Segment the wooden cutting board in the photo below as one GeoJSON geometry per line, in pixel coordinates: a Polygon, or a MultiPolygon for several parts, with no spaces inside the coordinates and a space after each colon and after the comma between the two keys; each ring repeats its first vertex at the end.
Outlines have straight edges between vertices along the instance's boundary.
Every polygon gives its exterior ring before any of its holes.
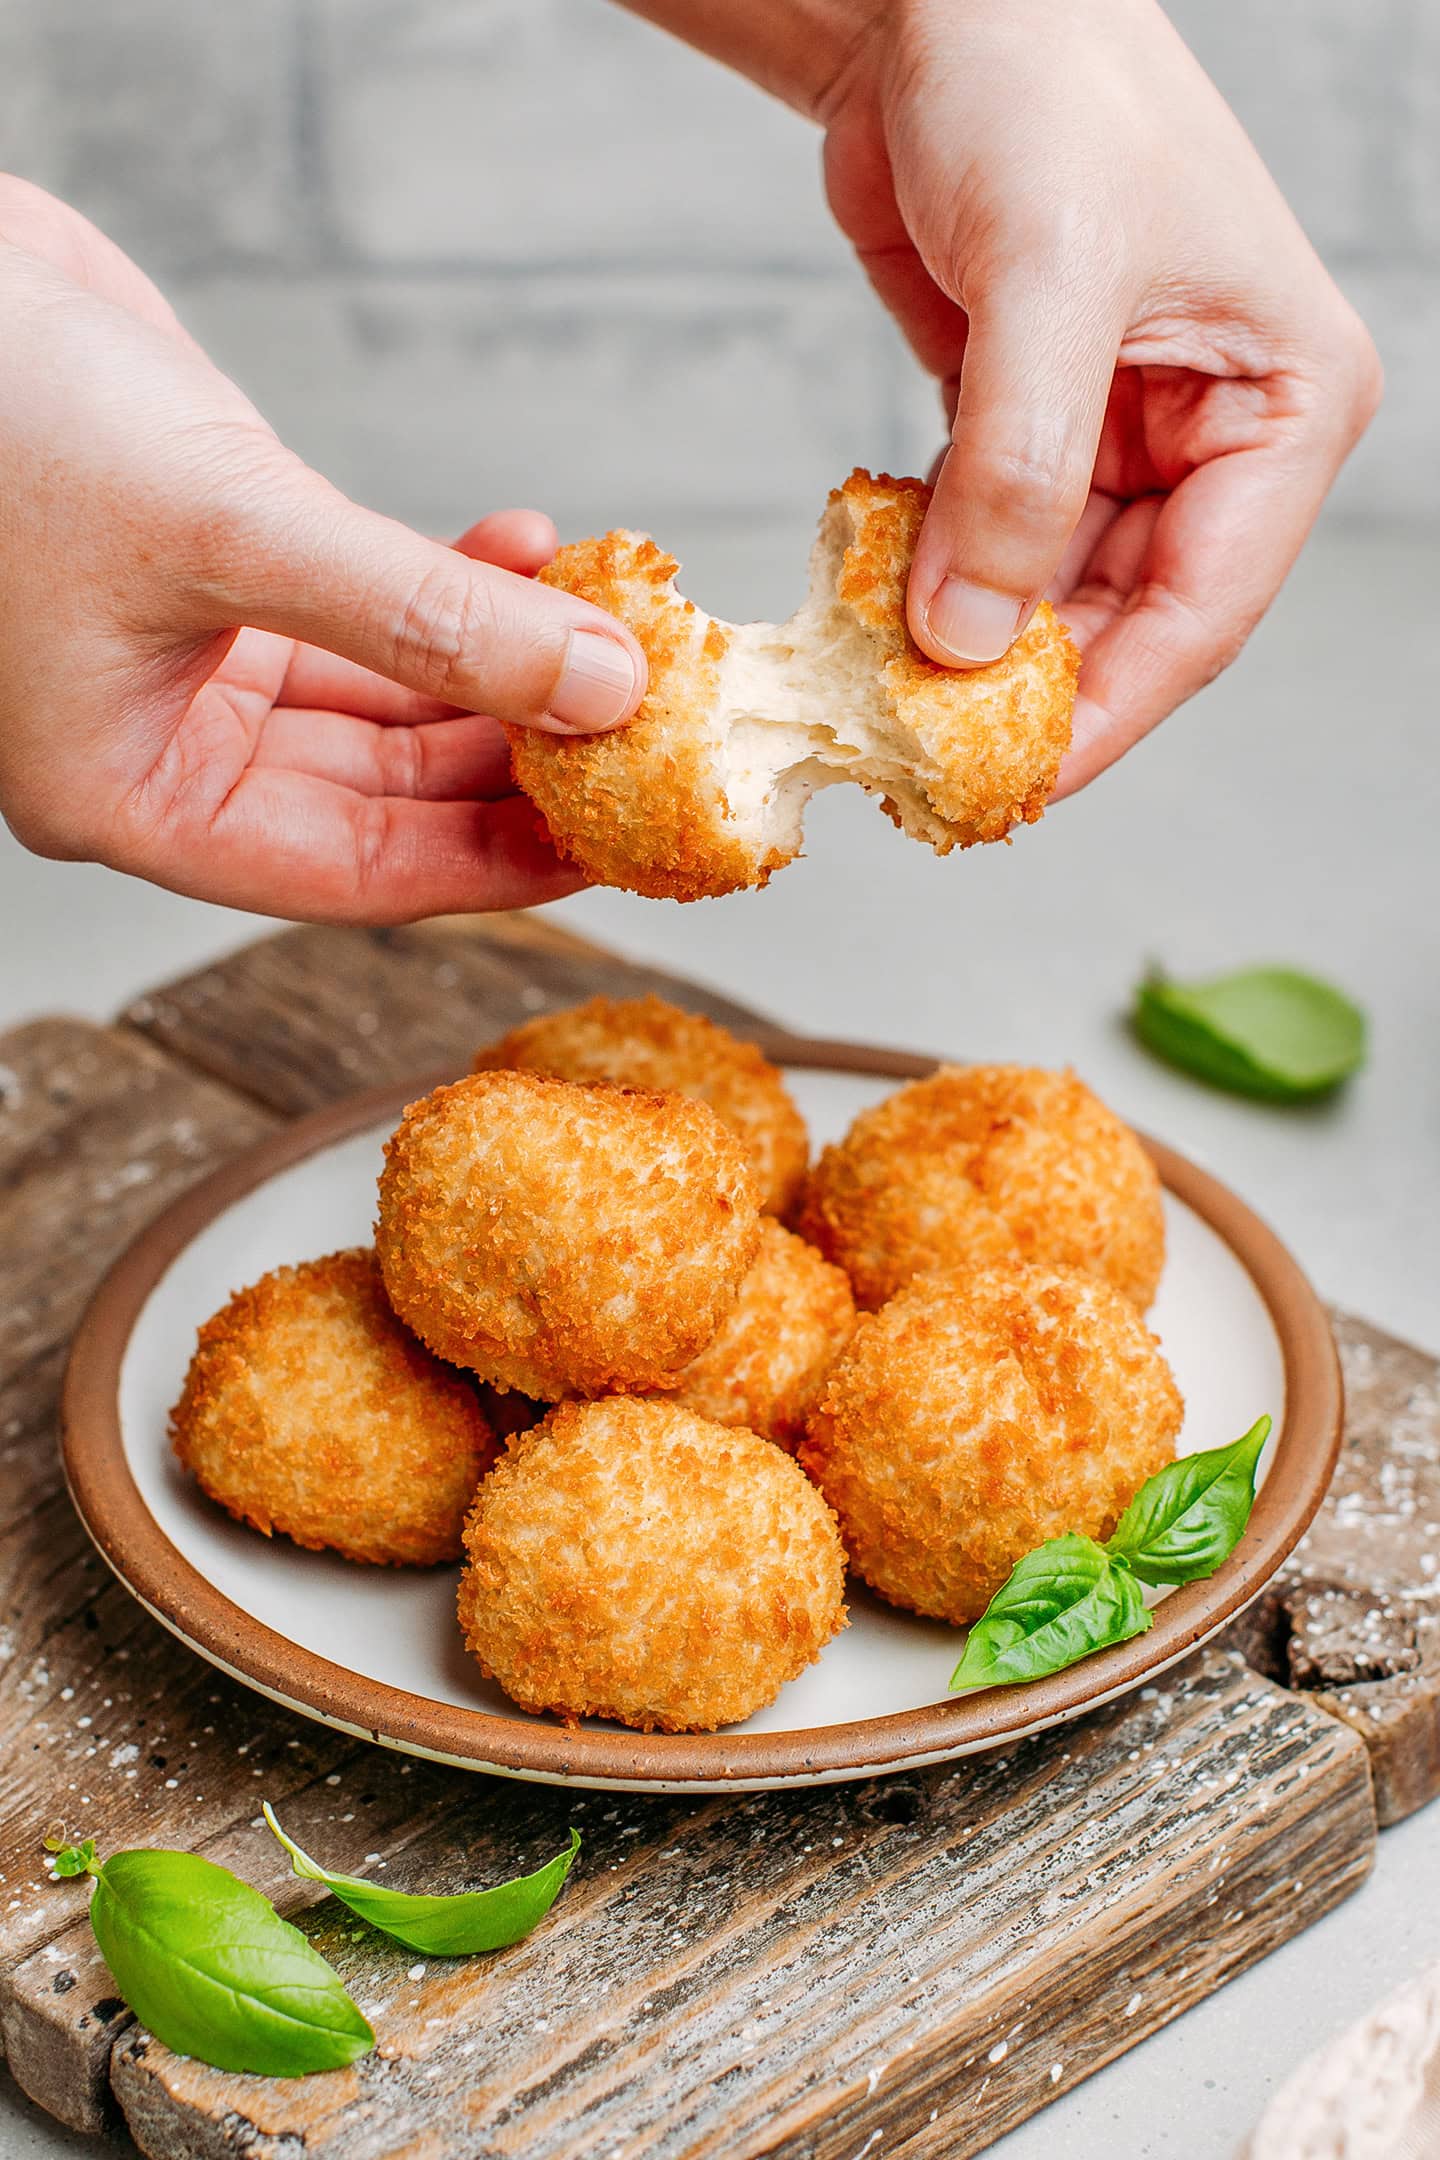
{"type": "Polygon", "coordinates": [[[172,1640],[110,1578],[86,1546],[57,1476],[54,1411],[65,1346],[94,1281],[140,1226],[190,1181],[279,1122],[356,1088],[466,1059],[476,1043],[527,1016],[593,992],[656,989],[779,1046],[784,1033],[704,990],[628,964],[525,917],[389,932],[287,931],[140,1001],[112,1028],[46,1019],[0,1039],[0,2029],[17,2082],[63,2122],[97,2131],[120,2109],[146,2154],[388,2160],[852,2156],[879,2151],[962,2160],[1306,1925],[1364,1879],[1375,1848],[1373,1781],[1389,1819],[1429,1799],[1440,1780],[1433,1538],[1440,1513],[1440,1423],[1434,1362],[1354,1321],[1338,1320],[1352,1407],[1338,1494],[1237,1646],[1204,1653],[1142,1695],[1000,1756],[858,1786],[687,1800],[574,1793],[481,1779],[391,1755],[298,1719],[224,1679],[172,1640]],[[183,1844],[232,1865],[302,1921],[378,2023],[379,2051],[345,2072],[283,2083],[225,2075],[176,2057],[129,2020],[88,1933],[85,1886],[47,1881],[39,1839],[55,1815],[104,1844],[183,1844]],[[579,1826],[584,1855],[551,1919],[526,1943],[487,1960],[417,1961],[293,1879],[257,1816],[261,1796],[275,1801],[301,1842],[344,1870],[371,1866],[397,1887],[452,1889],[536,1864],[579,1826]]]}

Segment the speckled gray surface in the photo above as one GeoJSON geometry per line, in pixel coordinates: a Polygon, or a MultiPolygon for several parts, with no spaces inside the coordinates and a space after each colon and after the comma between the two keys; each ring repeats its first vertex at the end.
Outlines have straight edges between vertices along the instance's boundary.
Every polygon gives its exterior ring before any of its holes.
{"type": "MultiPolygon", "coordinates": [[[[813,810],[811,853],[762,895],[682,909],[607,893],[582,896],[556,912],[630,953],[688,969],[805,1027],[945,1051],[1072,1061],[1127,1114],[1209,1163],[1273,1221],[1328,1296],[1396,1331],[1440,1347],[1440,1120],[1435,1075],[1440,1069],[1440,763],[1425,622],[1440,576],[1437,541],[1336,529],[1319,536],[1242,662],[1122,767],[1012,846],[939,862],[893,833],[871,803],[838,789],[813,810]],[[1196,973],[1259,958],[1291,959],[1330,972],[1365,1002],[1375,1027],[1372,1064],[1341,1102],[1308,1112],[1281,1112],[1210,1094],[1149,1061],[1117,1020],[1132,979],[1150,954],[1196,973]]],[[[1440,1822],[1432,1812],[1385,1833],[1372,1882],[1332,1917],[992,2149],[1005,2160],[1099,2160],[1121,2150],[1137,2160],[1223,2160],[1298,2058],[1440,1951],[1440,1822]]],[[[0,961],[0,1023],[60,1006],[101,1016],[131,994],[262,928],[86,868],[35,862],[0,836],[0,922],[23,926],[0,961]]],[[[787,604],[801,566],[721,531],[662,533],[686,563],[700,601],[736,615],[787,604]]],[[[0,2081],[0,2151],[24,2160],[74,2151],[76,2142],[30,2117],[0,2081]]]]}

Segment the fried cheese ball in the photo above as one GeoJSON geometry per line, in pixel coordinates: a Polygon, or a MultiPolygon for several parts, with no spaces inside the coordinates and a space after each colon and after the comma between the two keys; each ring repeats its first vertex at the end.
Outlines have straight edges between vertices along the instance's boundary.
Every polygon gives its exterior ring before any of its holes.
{"type": "Polygon", "coordinates": [[[303,1547],[332,1549],[359,1563],[428,1565],[458,1558],[465,1511],[499,1449],[472,1382],[435,1359],[398,1320],[386,1301],[374,1253],[368,1247],[270,1271],[202,1325],[180,1399],[171,1415],[171,1435],[177,1456],[213,1500],[267,1536],[279,1529],[303,1547]]]}
{"type": "Polygon", "coordinates": [[[473,1074],[410,1105],[384,1153],[376,1241],[386,1289],[394,1309],[434,1352],[499,1387],[553,1402],[565,1396],[665,1387],[714,1335],[758,1248],[759,1208],[743,1145],[707,1106],[690,1098],[503,1070],[473,1074]]]}
{"type": "Polygon", "coordinates": [[[650,668],[647,694],[630,725],[602,736],[567,738],[509,727],[514,779],[541,811],[555,846],[595,882],[684,901],[762,885],[801,850],[804,805],[819,786],[852,779],[877,796],[894,823],[940,852],[1003,838],[1017,822],[1039,819],[1068,745],[1079,660],[1064,627],[1044,601],[1008,655],[988,666],[958,671],[938,667],[919,651],[906,626],[904,588],[930,492],[922,482],[857,471],[830,496],[812,558],[809,596],[788,623],[735,626],[710,617],[674,590],[677,563],[646,536],[622,530],[564,547],[540,578],[591,601],[622,619],[642,645],[650,668]]]}
{"type": "Polygon", "coordinates": [[[598,996],[578,1005],[522,1024],[477,1054],[475,1069],[524,1069],[572,1080],[602,1080],[640,1088],[676,1092],[701,1099],[743,1139],[753,1160],[762,1208],[780,1216],[793,1204],[809,1160],[807,1127],[779,1072],[756,1047],[706,1018],[686,1012],[655,996],[620,1001],[598,996]]]}
{"type": "Polygon", "coordinates": [[[919,1277],[881,1310],[861,1320],[849,1349],[835,1366],[798,1458],[836,1510],[852,1567],[886,1601],[957,1625],[976,1620],[1021,1556],[1066,1531],[1105,1539],[1139,1486],[1172,1458],[1183,1415],[1182,1399],[1158,1344],[1130,1302],[1103,1283],[1074,1271],[1014,1263],[980,1272],[956,1271],[919,1277]]]}
{"type": "Polygon", "coordinates": [[[854,1331],[856,1312],[847,1277],[807,1244],[768,1217],[762,1224],[759,1251],[731,1310],[706,1348],[683,1372],[670,1400],[724,1426],[744,1426],[794,1452],[828,1373],[854,1331]]]}
{"type": "Polygon", "coordinates": [[[749,1431],[723,1428],[670,1403],[616,1398],[558,1405],[538,1427],[516,1439],[478,1496],[465,1528],[466,1565],[457,1600],[462,1632],[481,1669],[523,1708],[564,1718],[606,1717],[643,1730],[706,1731],[744,1719],[773,1700],[844,1624],[845,1557],[831,1509],[790,1457],[749,1431]]]}
{"type": "Polygon", "coordinates": [[[858,1304],[875,1310],[920,1271],[964,1265],[980,1267],[1015,1258],[1077,1267],[1110,1283],[1144,1311],[1155,1297],[1165,1257],[1164,1215],[1159,1175],[1133,1132],[1075,1075],[1006,1065],[949,1066],[901,1088],[857,1117],[843,1140],[824,1150],[810,1174],[794,1226],[850,1276],[858,1304]]]}

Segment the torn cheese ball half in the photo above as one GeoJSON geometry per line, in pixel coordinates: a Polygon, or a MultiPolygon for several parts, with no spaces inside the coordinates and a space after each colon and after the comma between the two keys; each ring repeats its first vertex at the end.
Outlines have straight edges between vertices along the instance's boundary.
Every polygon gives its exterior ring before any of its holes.
{"type": "Polygon", "coordinates": [[[895,824],[940,852],[1004,838],[1015,824],[1040,818],[1069,740],[1079,656],[1051,607],[1043,602],[1010,653],[990,666],[965,671],[940,668],[921,653],[906,629],[904,588],[930,491],[922,482],[857,471],[829,499],[812,557],[808,597],[786,624],[731,625],[709,616],[675,590],[676,561],[643,535],[620,530],[563,548],[540,578],[594,602],[626,623],[648,655],[647,696],[630,725],[598,737],[559,737],[517,727],[508,728],[516,781],[542,813],[557,849],[596,883],[685,901],[760,885],[801,851],[804,806],[818,789],[848,779],[876,795],[895,824]]]}

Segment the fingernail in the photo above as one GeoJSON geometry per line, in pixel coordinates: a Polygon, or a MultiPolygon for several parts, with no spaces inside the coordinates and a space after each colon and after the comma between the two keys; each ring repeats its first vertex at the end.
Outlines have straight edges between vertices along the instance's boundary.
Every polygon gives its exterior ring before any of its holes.
{"type": "Polygon", "coordinates": [[[635,699],[638,684],[635,664],[629,651],[614,639],[590,631],[578,630],[571,632],[565,667],[550,703],[550,717],[563,728],[582,733],[608,729],[624,718],[635,699]]]}
{"type": "Polygon", "coordinates": [[[1014,641],[1027,608],[1011,596],[952,577],[944,578],[925,613],[926,628],[934,644],[958,664],[983,665],[1002,658],[1014,641]]]}

